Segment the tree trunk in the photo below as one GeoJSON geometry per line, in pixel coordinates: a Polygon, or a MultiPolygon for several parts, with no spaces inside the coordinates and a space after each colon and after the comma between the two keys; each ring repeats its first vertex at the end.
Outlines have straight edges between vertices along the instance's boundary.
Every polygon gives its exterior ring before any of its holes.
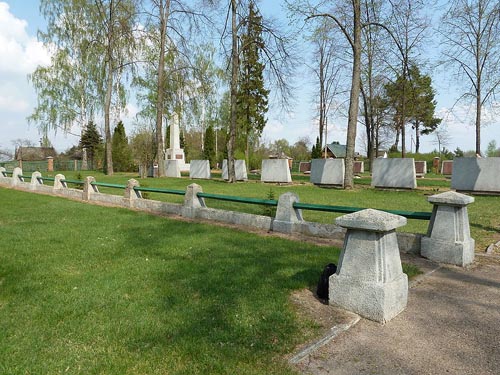
{"type": "Polygon", "coordinates": [[[417,154],[419,153],[420,141],[419,124],[417,120],[415,123],[415,153],[417,154]]]}
{"type": "Polygon", "coordinates": [[[157,92],[156,109],[156,127],[155,125],[156,133],[155,137],[156,149],[156,161],[158,165],[158,177],[161,177],[165,175],[165,157],[164,153],[165,147],[165,141],[163,135],[164,94],[164,84],[165,76],[164,65],[165,59],[166,39],[168,19],[170,14],[170,6],[171,0],[166,0],[165,5],[163,0],[160,0],[159,5],[160,27],[160,52],[158,64],[157,92]]]}
{"type": "Polygon", "coordinates": [[[227,147],[228,155],[228,182],[232,183],[236,181],[234,163],[234,150],[236,135],[237,117],[236,119],[237,90],[239,61],[237,39],[237,0],[231,0],[232,26],[232,40],[231,63],[232,70],[231,74],[230,93],[231,114],[229,136],[227,147]]]}
{"type": "Polygon", "coordinates": [[[105,63],[107,76],[106,77],[106,87],[104,109],[105,135],[105,153],[106,169],[105,173],[110,176],[113,175],[112,146],[110,115],[112,94],[113,82],[113,37],[114,39],[113,30],[113,18],[114,4],[112,0],[110,3],[107,36],[106,62],[105,63]]]}
{"type": "Polygon", "coordinates": [[[359,107],[360,82],[361,70],[361,19],[360,15],[361,11],[360,6],[360,0],[353,0],[354,25],[353,46],[352,44],[353,54],[353,68],[352,77],[348,120],[347,137],[344,186],[345,189],[352,189],[354,176],[353,169],[356,135],[359,107]]]}
{"type": "Polygon", "coordinates": [[[354,163],[354,150],[356,142],[356,128],[358,124],[359,100],[359,96],[361,81],[361,9],[360,0],[353,0],[354,26],[354,36],[352,42],[353,58],[352,71],[351,94],[349,101],[349,119],[347,123],[347,139],[345,165],[344,188],[347,189],[352,189],[354,186],[354,173],[353,169],[354,163]]]}
{"type": "Polygon", "coordinates": [[[477,90],[476,101],[476,115],[475,124],[476,130],[475,128],[476,134],[476,156],[480,156],[481,154],[481,138],[480,134],[481,122],[481,115],[482,111],[481,98],[481,94],[479,89],[477,90]]]}

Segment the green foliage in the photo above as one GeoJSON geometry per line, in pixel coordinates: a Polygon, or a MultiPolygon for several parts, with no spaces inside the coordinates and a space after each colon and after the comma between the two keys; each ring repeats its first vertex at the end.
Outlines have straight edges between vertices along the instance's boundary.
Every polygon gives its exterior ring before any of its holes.
{"type": "Polygon", "coordinates": [[[114,130],[112,138],[112,149],[113,167],[115,171],[120,171],[124,172],[133,170],[133,163],[132,154],[125,131],[122,121],[120,121],[114,130]]]}
{"type": "Polygon", "coordinates": [[[313,145],[311,153],[311,159],[316,159],[321,158],[322,155],[321,154],[322,147],[321,146],[319,136],[318,138],[317,136],[315,145],[313,145]]]}
{"type": "MultiPolygon", "coordinates": [[[[263,206],[263,215],[266,216],[272,217],[274,218],[276,214],[276,207],[272,206],[263,206]]],[[[276,198],[274,190],[271,188],[269,188],[269,190],[267,194],[265,199],[270,200],[275,200],[276,198]]]]}
{"type": "Polygon", "coordinates": [[[395,82],[385,84],[385,103],[392,111],[393,120],[397,128],[401,127],[409,122],[415,131],[416,139],[416,152],[418,152],[420,144],[420,134],[426,135],[435,131],[442,120],[434,116],[437,102],[434,100],[435,92],[432,86],[432,81],[430,75],[422,75],[419,69],[416,65],[412,65],[409,70],[409,78],[399,74],[395,82]]]}
{"type": "Polygon", "coordinates": [[[268,100],[269,90],[265,89],[263,73],[265,67],[261,60],[261,54],[265,47],[262,35],[262,17],[255,8],[253,2],[250,2],[248,15],[243,24],[245,31],[241,37],[241,51],[240,70],[237,97],[237,123],[238,127],[237,138],[237,148],[245,151],[246,156],[250,153],[251,145],[257,144],[259,138],[266,124],[266,120],[265,115],[268,110],[268,100]]]}
{"type": "Polygon", "coordinates": [[[204,158],[205,160],[209,160],[210,166],[211,168],[215,168],[216,164],[215,145],[215,133],[212,125],[210,125],[206,130],[205,134],[204,143],[204,158]]]}
{"type": "Polygon", "coordinates": [[[463,157],[464,155],[464,151],[462,151],[458,146],[454,152],[455,157],[463,157]]]}
{"type": "Polygon", "coordinates": [[[101,154],[103,150],[102,138],[98,131],[94,122],[90,121],[87,125],[81,137],[79,146],[86,149],[88,159],[92,166],[91,169],[97,166],[98,157],[102,155],[101,154]]]}
{"type": "Polygon", "coordinates": [[[491,140],[488,144],[486,153],[487,157],[496,157],[500,155],[500,150],[497,146],[497,144],[495,140],[491,140]]]}
{"type": "Polygon", "coordinates": [[[130,144],[132,152],[132,154],[136,164],[138,164],[141,168],[142,173],[141,177],[146,177],[147,173],[149,167],[152,166],[155,153],[155,147],[154,134],[147,128],[143,127],[136,130],[132,137],[130,144]]]}

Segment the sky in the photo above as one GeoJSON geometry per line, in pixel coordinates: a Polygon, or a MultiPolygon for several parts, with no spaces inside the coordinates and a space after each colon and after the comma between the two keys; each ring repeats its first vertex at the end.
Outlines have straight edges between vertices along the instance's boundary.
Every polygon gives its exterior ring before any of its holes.
{"type": "MultiPolygon", "coordinates": [[[[37,39],[37,30],[45,28],[45,22],[39,12],[39,0],[0,0],[0,149],[14,150],[13,141],[17,139],[28,139],[37,145],[41,137],[35,124],[28,124],[26,118],[32,113],[36,103],[36,95],[26,76],[34,71],[38,65],[49,64],[50,57],[42,44],[37,39]]],[[[285,138],[292,144],[302,137],[308,137],[312,142],[317,137],[317,131],[314,109],[311,103],[314,92],[311,79],[304,76],[304,69],[299,69],[299,73],[294,79],[294,86],[299,87],[295,95],[296,100],[292,110],[286,113],[275,111],[268,112],[268,121],[263,134],[263,140],[268,142],[278,139],[285,138]]],[[[435,70],[432,74],[433,82],[437,95],[437,116],[442,118],[451,139],[447,148],[453,151],[458,147],[465,151],[475,149],[474,128],[467,119],[471,112],[465,107],[455,106],[453,113],[449,113],[458,95],[453,88],[454,86],[444,72],[435,70]]],[[[496,140],[500,146],[500,109],[497,114],[486,110],[487,125],[482,128],[481,135],[483,153],[491,140],[496,140]]],[[[58,131],[49,133],[49,138],[58,152],[64,151],[79,141],[77,136],[58,131]]],[[[330,122],[328,132],[328,142],[337,141],[345,144],[347,120],[342,117],[330,122]]],[[[284,17],[284,12],[277,8],[275,0],[262,0],[263,15],[271,13],[276,17],[284,17]]],[[[134,118],[137,108],[132,100],[128,114],[123,120],[128,134],[132,133],[134,118]]],[[[428,152],[437,148],[434,135],[421,137],[421,152],[428,152]]],[[[411,135],[411,129],[408,129],[406,150],[410,151],[414,148],[411,135]]],[[[360,136],[363,131],[360,125],[358,130],[357,151],[364,152],[360,136]]],[[[79,129],[72,129],[72,133],[79,133],[79,129]]]]}

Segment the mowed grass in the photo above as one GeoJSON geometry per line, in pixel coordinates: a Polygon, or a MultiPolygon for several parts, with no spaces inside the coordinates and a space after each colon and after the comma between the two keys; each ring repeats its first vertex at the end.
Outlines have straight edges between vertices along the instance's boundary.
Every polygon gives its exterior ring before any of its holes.
{"type": "Polygon", "coordinates": [[[220,227],[176,221],[122,209],[94,206],[59,198],[0,188],[0,225],[2,236],[0,254],[0,374],[293,374],[283,357],[305,339],[302,333],[315,331],[313,322],[299,321],[289,300],[291,290],[315,286],[324,264],[338,261],[339,250],[271,237],[263,237],[220,227]]]}

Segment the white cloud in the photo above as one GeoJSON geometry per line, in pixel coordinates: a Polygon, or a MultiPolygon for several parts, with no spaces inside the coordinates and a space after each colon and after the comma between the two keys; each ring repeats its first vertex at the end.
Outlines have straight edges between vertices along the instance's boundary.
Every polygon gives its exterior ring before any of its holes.
{"type": "Polygon", "coordinates": [[[17,18],[10,12],[8,3],[0,2],[0,56],[3,56],[0,60],[0,73],[5,73],[19,75],[25,75],[33,72],[38,65],[47,65],[50,61],[50,57],[48,52],[41,42],[37,41],[35,37],[28,35],[27,30],[28,25],[26,21],[17,18]]]}

